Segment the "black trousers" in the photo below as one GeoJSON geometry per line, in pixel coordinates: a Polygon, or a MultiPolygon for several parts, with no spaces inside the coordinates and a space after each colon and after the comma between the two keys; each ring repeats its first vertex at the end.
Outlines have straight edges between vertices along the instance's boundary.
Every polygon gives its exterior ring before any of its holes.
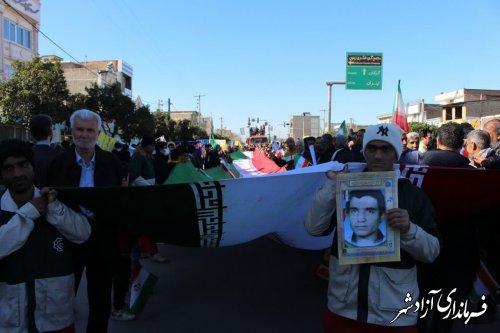
{"type": "Polygon", "coordinates": [[[75,250],[74,262],[75,282],[75,293],[78,289],[84,269],[86,270],[87,286],[87,293],[89,308],[89,313],[86,333],[107,333],[108,329],[108,324],[111,311],[112,285],[115,267],[114,266],[120,256],[115,247],[115,238],[109,238],[107,244],[96,240],[93,234],[88,242],[78,246],[75,250]]]}
{"type": "Polygon", "coordinates": [[[113,305],[114,309],[118,310],[122,310],[125,306],[125,297],[130,286],[131,268],[131,261],[130,256],[123,255],[119,255],[114,264],[113,289],[113,305]]]}

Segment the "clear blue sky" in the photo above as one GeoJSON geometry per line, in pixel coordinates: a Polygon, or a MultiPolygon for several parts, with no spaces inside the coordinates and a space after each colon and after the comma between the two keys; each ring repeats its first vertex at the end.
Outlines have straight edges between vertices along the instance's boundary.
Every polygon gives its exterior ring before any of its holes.
{"type": "MultiPolygon", "coordinates": [[[[434,95],[462,88],[487,89],[500,89],[500,42],[500,2],[495,0],[385,1],[362,0],[354,1],[320,0],[168,0],[144,1],[122,0],[44,0],[41,7],[41,30],[79,61],[122,59],[134,67],[133,96],[139,95],[155,111],[157,99],[171,99],[174,111],[197,109],[195,95],[201,94],[201,110],[203,115],[213,115],[215,128],[220,128],[220,118],[223,117],[223,127],[239,133],[239,129],[246,126],[248,117],[267,119],[283,137],[285,130],[279,123],[288,122],[291,116],[306,112],[323,117],[322,110],[327,109],[327,80],[345,81],[346,52],[383,52],[383,90],[347,90],[342,86],[333,86],[332,123],[353,118],[355,123],[366,124],[375,123],[377,115],[391,112],[398,79],[400,79],[404,102],[423,99],[428,103],[435,103],[434,95]]],[[[40,35],[40,55],[56,54],[67,60],[72,60],[44,37],[40,35]]]]}

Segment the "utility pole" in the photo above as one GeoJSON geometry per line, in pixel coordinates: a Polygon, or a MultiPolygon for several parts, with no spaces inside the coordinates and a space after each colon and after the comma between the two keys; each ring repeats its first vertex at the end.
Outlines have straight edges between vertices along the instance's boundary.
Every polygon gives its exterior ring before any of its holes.
{"type": "Polygon", "coordinates": [[[201,93],[197,94],[199,95],[194,95],[194,96],[197,100],[197,106],[199,115],[198,116],[198,123],[201,124],[201,97],[205,97],[205,95],[201,95],[201,93]]]}
{"type": "Polygon", "coordinates": [[[168,120],[172,119],[171,118],[171,106],[172,104],[170,99],[169,97],[167,101],[168,107],[168,120]]]}
{"type": "Polygon", "coordinates": [[[220,129],[220,133],[221,137],[222,137],[223,119],[224,118],[220,117],[221,124],[220,127],[221,125],[220,129]]]}

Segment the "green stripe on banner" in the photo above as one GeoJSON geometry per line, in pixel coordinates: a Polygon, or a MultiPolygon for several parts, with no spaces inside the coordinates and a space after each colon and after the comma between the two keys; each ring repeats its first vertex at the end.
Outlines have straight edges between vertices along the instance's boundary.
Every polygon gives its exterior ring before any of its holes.
{"type": "Polygon", "coordinates": [[[173,184],[178,184],[195,182],[202,181],[207,181],[212,180],[207,175],[200,171],[189,161],[184,163],[177,163],[175,167],[172,170],[169,176],[165,182],[164,185],[173,184]]]}
{"type": "Polygon", "coordinates": [[[249,159],[248,158],[244,153],[240,151],[236,151],[236,152],[231,153],[230,156],[233,160],[245,159],[249,159]]]}

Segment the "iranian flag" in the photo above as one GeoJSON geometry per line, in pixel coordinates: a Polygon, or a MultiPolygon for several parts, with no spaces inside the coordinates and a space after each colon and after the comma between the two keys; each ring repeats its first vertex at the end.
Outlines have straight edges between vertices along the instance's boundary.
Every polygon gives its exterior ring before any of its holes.
{"type": "Polygon", "coordinates": [[[298,169],[310,166],[310,162],[301,155],[300,154],[296,154],[295,156],[294,154],[294,161],[295,169],[298,169]]]}
{"type": "Polygon", "coordinates": [[[400,80],[398,80],[398,88],[393,107],[392,122],[392,123],[397,125],[401,128],[407,133],[409,132],[409,127],[407,121],[407,114],[405,106],[403,100],[400,85],[400,80]]]}
{"type": "Polygon", "coordinates": [[[347,129],[345,121],[345,119],[339,127],[336,133],[337,134],[343,135],[347,136],[347,129]]]}
{"type": "Polygon", "coordinates": [[[278,166],[274,161],[270,159],[261,151],[256,150],[254,151],[243,152],[244,158],[234,159],[232,164],[236,169],[241,177],[248,177],[266,175],[278,173],[286,171],[286,168],[278,166]]]}
{"type": "Polygon", "coordinates": [[[149,298],[153,293],[154,287],[159,279],[153,274],[148,271],[137,261],[135,261],[131,277],[130,301],[129,302],[131,312],[137,314],[142,312],[149,298]]]}

